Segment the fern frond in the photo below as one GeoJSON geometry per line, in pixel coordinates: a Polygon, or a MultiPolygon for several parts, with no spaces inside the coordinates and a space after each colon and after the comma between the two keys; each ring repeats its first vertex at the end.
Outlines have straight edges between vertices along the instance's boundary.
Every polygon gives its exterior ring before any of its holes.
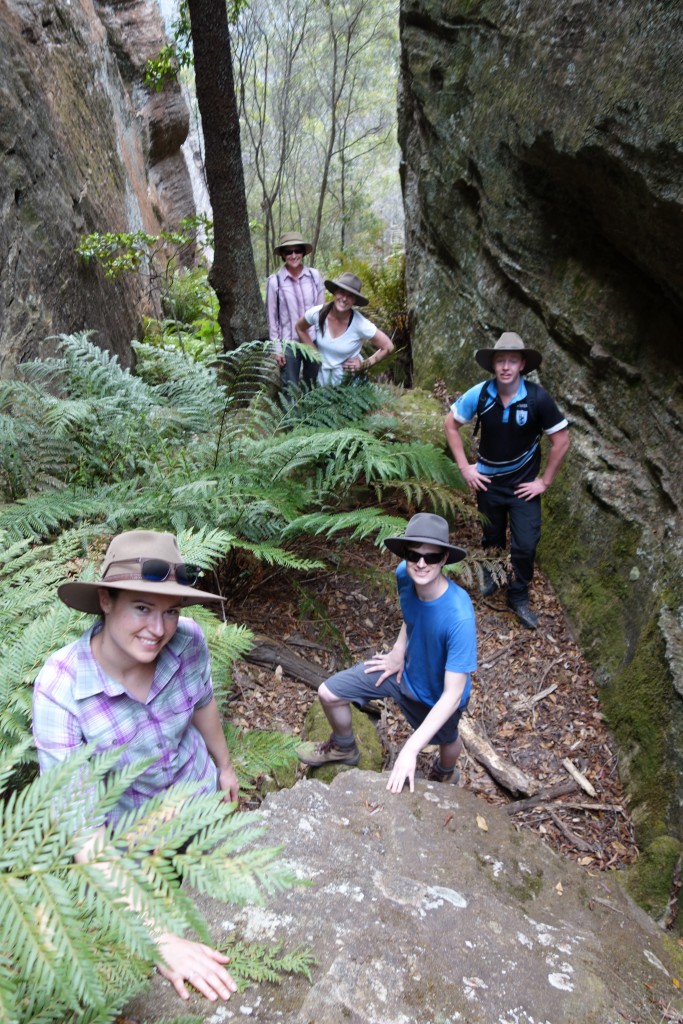
{"type": "Polygon", "coordinates": [[[263,982],[280,983],[283,979],[283,974],[301,974],[311,981],[311,968],[317,963],[311,951],[298,948],[288,953],[282,953],[282,942],[271,948],[259,943],[247,943],[239,941],[230,941],[221,948],[230,959],[230,973],[238,985],[238,990],[244,989],[251,982],[263,982]]]}
{"type": "Polygon", "coordinates": [[[231,755],[231,760],[241,784],[245,786],[261,775],[276,773],[297,764],[296,751],[300,741],[296,738],[279,732],[273,732],[253,730],[245,732],[228,723],[225,727],[225,735],[231,755]]]}
{"type": "Polygon", "coordinates": [[[58,765],[0,807],[0,918],[3,922],[0,962],[0,1002],[10,1019],[60,1021],[85,1011],[94,1020],[107,1008],[120,1006],[140,984],[145,970],[157,954],[146,920],[166,929],[192,927],[208,939],[208,929],[187,892],[179,889],[183,875],[202,891],[218,892],[238,901],[262,899],[262,894],[293,883],[292,871],[273,862],[276,851],[266,848],[246,849],[263,830],[254,816],[238,815],[215,794],[209,797],[192,797],[193,785],[176,787],[125,817],[88,863],[79,864],[72,859],[82,840],[73,834],[74,816],[64,811],[64,792],[78,803],[78,793],[95,793],[92,821],[96,821],[145,766],[146,761],[120,772],[111,770],[119,751],[87,760],[88,751],[82,751],[64,765],[58,765]],[[121,900],[123,892],[132,900],[130,905],[121,900]],[[47,1007],[60,1015],[50,1018],[47,1007]],[[20,1004],[25,1014],[16,1016],[20,1004]],[[191,839],[182,853],[178,850],[191,839]]]}
{"type": "Polygon", "coordinates": [[[227,403],[233,405],[250,401],[254,396],[273,384],[276,378],[276,365],[272,357],[271,342],[256,340],[244,343],[234,350],[220,355],[217,360],[220,365],[220,374],[223,385],[227,403]]]}
{"type": "Polygon", "coordinates": [[[285,538],[296,537],[302,535],[323,535],[331,537],[342,531],[351,531],[348,539],[354,540],[363,539],[374,533],[376,537],[375,544],[380,545],[386,537],[398,535],[404,531],[407,521],[400,517],[384,514],[380,508],[363,508],[351,511],[326,513],[322,512],[305,514],[292,521],[282,533],[285,538]]]}

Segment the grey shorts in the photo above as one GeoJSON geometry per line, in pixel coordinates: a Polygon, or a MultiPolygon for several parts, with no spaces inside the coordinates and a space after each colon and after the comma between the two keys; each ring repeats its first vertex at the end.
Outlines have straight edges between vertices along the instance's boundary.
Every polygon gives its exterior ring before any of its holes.
{"type": "MultiPolygon", "coordinates": [[[[364,662],[337,673],[328,679],[325,684],[336,697],[346,700],[360,708],[371,700],[389,698],[397,703],[409,724],[415,729],[419,727],[432,708],[420,702],[412,695],[403,681],[397,683],[395,675],[388,677],[379,687],[375,684],[382,672],[371,672],[366,674],[364,662]]],[[[438,744],[449,744],[457,739],[459,722],[466,705],[459,707],[433,737],[430,742],[438,744]]]]}

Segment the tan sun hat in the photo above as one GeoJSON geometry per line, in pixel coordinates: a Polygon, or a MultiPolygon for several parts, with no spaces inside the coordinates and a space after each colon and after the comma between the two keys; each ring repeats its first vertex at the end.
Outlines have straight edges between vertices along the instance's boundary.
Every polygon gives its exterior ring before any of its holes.
{"type": "Polygon", "coordinates": [[[310,242],[305,241],[300,233],[296,232],[286,232],[281,234],[279,243],[274,248],[274,255],[283,255],[281,250],[285,248],[303,247],[305,251],[304,254],[309,254],[312,250],[312,246],[310,242]]]}
{"type": "Polygon", "coordinates": [[[348,292],[354,296],[356,300],[355,304],[359,306],[368,306],[369,300],[361,294],[362,282],[360,278],[350,272],[343,272],[336,280],[330,279],[326,279],[324,283],[327,290],[333,294],[336,289],[341,289],[348,292]]]}
{"type": "Polygon", "coordinates": [[[405,549],[412,544],[429,544],[442,547],[448,551],[447,564],[452,564],[463,560],[467,554],[465,550],[450,543],[448,523],[443,517],[429,513],[418,513],[409,520],[403,536],[386,538],[384,544],[393,553],[401,557],[405,557],[405,549]]]}
{"type": "Polygon", "coordinates": [[[114,537],[107,548],[99,581],[93,583],[77,581],[62,584],[58,589],[58,596],[67,606],[83,612],[97,614],[101,611],[98,592],[100,588],[123,590],[183,598],[182,605],[202,604],[226,599],[212,593],[193,589],[201,574],[201,567],[183,563],[175,535],[150,531],[128,531],[114,537]]]}
{"type": "Polygon", "coordinates": [[[493,372],[493,356],[505,352],[516,352],[525,360],[524,372],[530,372],[538,368],[542,361],[542,356],[537,350],[525,348],[524,343],[519,335],[513,332],[504,332],[500,337],[493,348],[481,349],[476,352],[475,359],[486,371],[493,372]]]}

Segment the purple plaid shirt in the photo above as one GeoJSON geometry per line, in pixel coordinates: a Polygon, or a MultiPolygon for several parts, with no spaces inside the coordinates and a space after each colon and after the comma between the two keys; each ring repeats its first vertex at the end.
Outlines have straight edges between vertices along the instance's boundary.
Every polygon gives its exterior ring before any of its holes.
{"type": "Polygon", "coordinates": [[[93,657],[90,640],[102,627],[98,621],[76,641],[53,654],[44,665],[35,682],[33,704],[33,731],[41,772],[62,761],[84,744],[95,744],[99,752],[127,744],[118,763],[119,768],[158,752],[158,759],[133,783],[107,818],[112,823],[177,782],[197,782],[197,792],[208,793],[217,790],[217,771],[201,735],[191,722],[195,710],[208,705],[213,695],[208,648],[200,627],[192,619],[180,617],[175,635],[159,654],[150,693],[144,703],[131,696],[121,684],[107,675],[93,657]]]}

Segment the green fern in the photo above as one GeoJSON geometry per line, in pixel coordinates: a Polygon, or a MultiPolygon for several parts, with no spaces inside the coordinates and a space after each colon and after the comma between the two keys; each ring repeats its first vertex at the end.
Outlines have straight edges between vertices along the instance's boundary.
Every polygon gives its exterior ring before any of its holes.
{"type": "MultiPolygon", "coordinates": [[[[208,928],[187,892],[179,887],[184,877],[200,892],[221,893],[228,902],[262,902],[263,894],[298,884],[290,870],[275,860],[276,850],[253,845],[263,828],[254,816],[234,813],[218,796],[189,799],[193,787],[177,787],[121,821],[92,861],[80,865],[73,860],[81,841],[73,832],[73,815],[55,816],[55,807],[64,806],[61,795],[95,791],[94,820],[117,800],[143,765],[113,773],[117,751],[88,760],[87,750],[39,778],[0,806],[0,918],[4,924],[0,941],[0,1010],[3,1020],[59,1022],[70,1018],[109,1021],[142,985],[157,952],[146,920],[165,930],[191,928],[208,941],[208,928]],[[121,892],[130,894],[135,910],[121,902],[121,892]]],[[[6,761],[0,768],[5,776],[9,767],[6,761]]]]}
{"type": "Polygon", "coordinates": [[[243,788],[249,788],[252,781],[265,774],[272,774],[291,767],[297,763],[296,751],[300,740],[282,733],[256,730],[244,732],[228,723],[225,728],[225,734],[229,749],[234,752],[231,760],[243,788]]]}
{"type": "Polygon", "coordinates": [[[282,943],[270,948],[262,944],[232,941],[223,945],[221,949],[230,959],[230,971],[240,990],[246,988],[250,982],[264,982],[279,983],[282,979],[282,974],[302,974],[311,981],[311,968],[317,964],[312,952],[302,949],[296,949],[288,953],[282,953],[282,943]]]}

